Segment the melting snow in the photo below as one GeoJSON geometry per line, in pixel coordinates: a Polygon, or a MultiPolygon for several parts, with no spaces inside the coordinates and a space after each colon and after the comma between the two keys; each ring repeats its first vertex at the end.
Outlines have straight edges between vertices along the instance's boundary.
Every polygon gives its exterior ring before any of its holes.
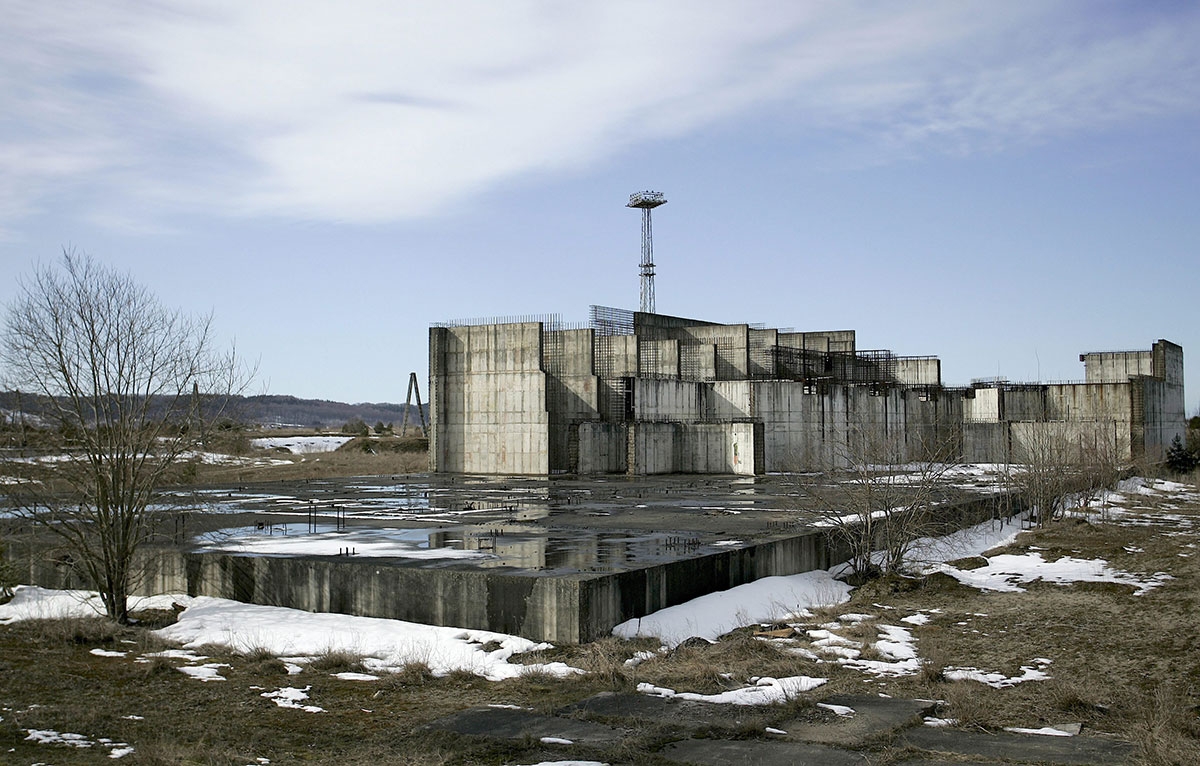
{"type": "Polygon", "coordinates": [[[944,669],[943,676],[948,680],[954,681],[961,680],[973,680],[998,689],[1008,688],[1024,682],[1046,680],[1051,677],[1044,671],[1052,662],[1047,658],[1035,658],[1034,665],[1026,665],[1021,667],[1021,675],[1010,677],[998,672],[987,672],[971,667],[948,667],[944,669]]]}
{"type": "Polygon", "coordinates": [[[304,454],[321,453],[334,451],[354,438],[350,436],[296,436],[292,437],[268,437],[251,439],[250,443],[253,447],[263,449],[274,449],[283,448],[294,454],[304,454]]]}
{"type": "Polygon", "coordinates": [[[262,555],[313,555],[332,556],[350,552],[359,557],[394,557],[416,559],[469,559],[490,558],[491,554],[478,551],[452,548],[430,548],[428,544],[430,531],[426,529],[359,529],[350,531],[309,534],[288,534],[274,530],[270,535],[253,527],[222,530],[207,534],[198,542],[203,549],[262,555]]]}
{"type": "Polygon", "coordinates": [[[310,613],[293,609],[239,603],[223,599],[199,597],[179,617],[177,623],[157,632],[164,638],[193,648],[214,643],[240,652],[261,648],[287,661],[316,657],[336,650],[364,656],[363,664],[372,672],[395,671],[412,662],[425,662],[437,676],[456,670],[465,670],[497,681],[534,670],[561,676],[583,672],[559,662],[531,665],[509,664],[512,656],[550,646],[507,634],[418,624],[403,621],[325,613],[310,613]],[[483,646],[493,642],[499,647],[487,652],[483,646]]]}
{"type": "Polygon", "coordinates": [[[674,697],[687,700],[723,704],[746,705],[760,705],[780,703],[825,684],[829,679],[802,676],[775,678],[765,677],[757,679],[752,686],[711,695],[675,691],[664,687],[658,687],[648,683],[638,683],[637,690],[643,693],[666,698],[674,697]]]}
{"type": "Polygon", "coordinates": [[[625,638],[644,636],[658,637],[671,648],[692,635],[713,640],[738,627],[783,619],[807,608],[842,603],[849,598],[850,586],[835,579],[830,571],[821,570],[794,575],[768,577],[724,591],[708,594],[679,605],[661,610],[644,617],[626,621],[613,628],[613,635],[625,638]]]}
{"type": "Polygon", "coordinates": [[[1135,587],[1134,595],[1141,595],[1171,579],[1170,575],[1161,572],[1148,576],[1138,576],[1110,568],[1103,559],[1081,559],[1064,556],[1052,562],[1043,560],[1041,553],[1034,551],[1023,554],[1005,554],[989,557],[987,566],[969,570],[961,570],[947,564],[939,564],[932,570],[944,572],[965,584],[984,590],[1019,592],[1025,590],[1015,583],[1027,583],[1039,580],[1061,584],[1077,582],[1109,582],[1135,587]]]}
{"type": "Polygon", "coordinates": [[[1074,735],[1070,733],[1053,727],[1042,727],[1037,729],[1017,727],[1004,727],[1005,731],[1024,734],[1039,735],[1062,737],[1069,737],[1074,735]]]}
{"type": "Polygon", "coordinates": [[[52,730],[27,729],[26,740],[40,744],[59,745],[77,748],[91,748],[97,745],[110,749],[108,756],[111,759],[117,759],[134,752],[134,748],[123,742],[115,742],[108,738],[99,738],[94,741],[83,735],[76,733],[62,733],[52,730]]]}
{"type": "Polygon", "coordinates": [[[291,687],[284,687],[272,692],[264,692],[260,696],[274,701],[279,707],[302,710],[306,712],[315,713],[326,712],[323,708],[317,706],[300,704],[309,697],[307,693],[311,686],[307,686],[302,689],[291,687]]]}

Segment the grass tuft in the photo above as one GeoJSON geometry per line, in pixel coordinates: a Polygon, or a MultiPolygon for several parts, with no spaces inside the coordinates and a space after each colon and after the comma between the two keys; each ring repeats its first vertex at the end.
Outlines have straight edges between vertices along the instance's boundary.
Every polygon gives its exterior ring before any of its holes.
{"type": "Polygon", "coordinates": [[[317,656],[308,664],[313,671],[330,674],[344,672],[366,672],[363,663],[364,655],[346,649],[328,649],[321,654],[317,656]]]}

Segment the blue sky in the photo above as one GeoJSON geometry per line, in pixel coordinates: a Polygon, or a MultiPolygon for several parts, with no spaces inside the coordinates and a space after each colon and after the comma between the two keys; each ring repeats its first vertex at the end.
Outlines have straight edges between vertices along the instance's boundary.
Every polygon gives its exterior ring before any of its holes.
{"type": "Polygon", "coordinates": [[[1186,348],[1189,415],[1200,409],[1200,265],[1200,5],[1172,2],[630,2],[581,3],[215,2],[106,4],[9,0],[0,32],[0,300],[10,301],[17,277],[71,245],[136,276],[170,305],[215,316],[218,333],[260,364],[257,390],[348,401],[402,401],[409,371],[427,374],[427,325],[455,318],[554,313],[583,322],[590,304],[637,308],[640,214],[623,206],[631,191],[661,190],[670,202],[655,212],[656,304],[662,313],[808,330],[854,328],[861,347],[940,356],[947,385],[998,374],[1018,381],[1080,379],[1082,351],[1148,348],[1160,336],[1186,348]]]}

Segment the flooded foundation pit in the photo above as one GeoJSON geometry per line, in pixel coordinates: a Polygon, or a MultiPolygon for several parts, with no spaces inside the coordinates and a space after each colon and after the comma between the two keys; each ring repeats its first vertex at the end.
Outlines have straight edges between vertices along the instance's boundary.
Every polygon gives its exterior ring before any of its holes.
{"type": "MultiPolygon", "coordinates": [[[[815,508],[792,475],[746,477],[680,476],[524,479],[413,475],[212,486],[172,490],[161,498],[163,509],[173,516],[174,544],[148,551],[142,590],[222,597],[253,603],[496,631],[561,643],[589,641],[607,634],[617,624],[703,595],[767,577],[827,568],[845,559],[820,523],[823,509],[815,508]]],[[[946,512],[970,521],[994,513],[995,497],[984,478],[960,477],[947,483],[939,503],[946,512]]],[[[60,571],[42,569],[38,584],[69,588],[60,571]]]]}

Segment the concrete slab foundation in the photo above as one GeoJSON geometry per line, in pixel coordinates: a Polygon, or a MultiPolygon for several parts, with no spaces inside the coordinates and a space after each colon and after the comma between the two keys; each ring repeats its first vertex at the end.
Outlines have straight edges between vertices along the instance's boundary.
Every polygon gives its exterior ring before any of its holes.
{"type": "MultiPolygon", "coordinates": [[[[608,634],[615,625],[697,597],[767,577],[827,568],[845,559],[824,531],[808,525],[819,517],[800,506],[788,477],[661,477],[600,481],[568,479],[519,480],[419,476],[406,478],[369,477],[343,482],[209,487],[175,498],[187,510],[174,520],[179,544],[146,549],[140,592],[214,596],[258,604],[386,618],[515,634],[539,641],[580,644],[608,634]],[[311,529],[322,529],[339,555],[273,555],[219,550],[221,538],[261,541],[276,536],[302,543],[311,529]],[[354,541],[366,535],[403,535],[421,556],[355,554],[354,541]],[[439,558],[425,554],[438,548],[475,558],[439,558]],[[195,541],[204,536],[219,543],[202,550],[195,541]]],[[[73,570],[50,552],[37,553],[18,534],[9,539],[11,561],[29,561],[29,582],[51,587],[87,587],[73,570]]],[[[941,507],[947,515],[960,514],[964,524],[995,515],[996,496],[954,490],[941,507]]]]}
{"type": "Polygon", "coordinates": [[[905,734],[903,743],[918,749],[933,752],[987,758],[1005,762],[1071,764],[1080,765],[1129,763],[1133,754],[1132,746],[1125,742],[1088,736],[1056,737],[1007,733],[990,733],[947,730],[929,727],[915,727],[905,734]]]}

